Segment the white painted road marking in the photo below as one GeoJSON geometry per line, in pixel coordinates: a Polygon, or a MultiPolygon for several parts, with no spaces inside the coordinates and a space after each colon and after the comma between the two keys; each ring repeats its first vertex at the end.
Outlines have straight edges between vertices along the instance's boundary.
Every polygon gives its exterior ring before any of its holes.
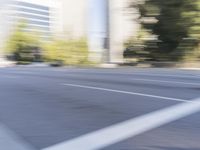
{"type": "Polygon", "coordinates": [[[8,75],[4,75],[0,74],[0,77],[3,78],[15,79],[20,78],[20,76],[8,75]]]}
{"type": "Polygon", "coordinates": [[[23,140],[9,129],[5,126],[1,124],[0,125],[0,149],[3,150],[36,150],[26,142],[23,140]]]}
{"type": "Polygon", "coordinates": [[[68,141],[43,149],[44,150],[97,150],[109,146],[127,139],[138,135],[161,126],[177,120],[190,115],[196,113],[200,111],[200,98],[198,99],[193,100],[193,103],[183,103],[160,110],[135,118],[132,119],[121,123],[110,126],[100,130],[89,133],[68,141]]]}
{"type": "MultiPolygon", "coordinates": [[[[7,75],[7,73],[12,74],[34,74],[36,72],[26,71],[19,71],[15,70],[17,71],[13,70],[15,71],[11,70],[6,70],[6,72],[2,72],[2,73],[6,73],[7,75]]],[[[36,75],[38,75],[37,73],[36,75]]]]}
{"type": "Polygon", "coordinates": [[[192,102],[189,100],[187,100],[175,98],[160,96],[147,94],[141,93],[132,92],[119,90],[105,88],[90,86],[81,85],[73,84],[69,84],[66,83],[62,85],[69,86],[83,88],[97,90],[112,92],[125,94],[134,95],[146,97],[149,97],[159,99],[163,99],[172,101],[185,102],[192,102]]]}
{"type": "Polygon", "coordinates": [[[86,72],[83,70],[84,71],[79,70],[81,71],[73,71],[70,73],[78,73],[76,72],[84,73],[88,73],[89,75],[89,73],[93,74],[91,73],[100,74],[109,74],[124,75],[140,75],[158,77],[170,77],[185,78],[200,79],[200,76],[199,75],[191,74],[184,74],[186,75],[180,74],[182,75],[169,74],[167,74],[171,72],[166,73],[164,72],[165,74],[154,73],[144,72],[125,72],[127,73],[113,72],[115,73],[111,72],[107,71],[108,72],[100,72],[94,71],[96,72],[89,70],[86,72]]]}
{"type": "Polygon", "coordinates": [[[170,81],[162,80],[155,80],[151,79],[137,78],[133,78],[130,80],[139,81],[146,81],[155,82],[166,83],[179,84],[191,85],[200,86],[200,83],[196,83],[186,82],[170,81]]]}
{"type": "Polygon", "coordinates": [[[34,72],[28,71],[13,71],[8,73],[21,74],[34,74],[34,72]]]}
{"type": "MultiPolygon", "coordinates": [[[[135,78],[131,77],[130,80],[135,81],[141,81],[154,82],[167,83],[174,84],[178,84],[189,85],[200,86],[200,83],[196,82],[198,83],[190,82],[185,82],[175,81],[161,80],[148,79],[144,78],[135,78]]],[[[69,74],[70,73],[66,74],[66,76],[79,77],[83,77],[83,75],[81,74],[73,74],[71,73],[69,74]]]]}
{"type": "Polygon", "coordinates": [[[200,79],[200,76],[196,75],[180,75],[166,74],[151,73],[137,73],[133,72],[135,73],[129,73],[126,75],[139,75],[150,76],[154,76],[159,77],[157,76],[164,77],[171,77],[186,78],[190,78],[195,79],[193,78],[198,79],[200,79]]]}

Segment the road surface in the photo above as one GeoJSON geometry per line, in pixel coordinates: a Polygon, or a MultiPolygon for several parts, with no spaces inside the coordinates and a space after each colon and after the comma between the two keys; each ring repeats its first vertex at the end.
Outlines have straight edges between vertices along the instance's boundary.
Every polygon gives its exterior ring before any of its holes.
{"type": "Polygon", "coordinates": [[[5,150],[92,150],[96,149],[109,150],[200,150],[200,71],[192,71],[173,69],[137,69],[131,68],[111,69],[91,69],[69,68],[31,67],[10,67],[10,68],[0,68],[0,149],[5,150]]]}

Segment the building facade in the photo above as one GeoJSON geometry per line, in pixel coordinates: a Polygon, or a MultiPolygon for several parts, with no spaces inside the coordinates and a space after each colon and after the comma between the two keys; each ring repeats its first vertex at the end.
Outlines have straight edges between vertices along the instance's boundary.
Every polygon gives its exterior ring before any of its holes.
{"type": "Polygon", "coordinates": [[[14,1],[11,5],[12,8],[11,9],[15,12],[14,16],[13,21],[16,22],[19,20],[25,20],[28,25],[28,27],[24,30],[29,31],[36,31],[41,32],[43,36],[49,36],[50,32],[51,25],[50,18],[50,8],[49,6],[45,6],[33,3],[22,1],[14,1]]]}
{"type": "Polygon", "coordinates": [[[91,59],[96,60],[100,62],[107,62],[116,63],[123,62],[123,44],[130,36],[135,35],[137,30],[138,30],[138,26],[129,15],[127,15],[125,10],[128,6],[128,0],[60,0],[3,0],[0,5],[0,49],[2,50],[5,42],[12,31],[13,28],[19,20],[25,20],[28,25],[27,32],[39,32],[41,37],[46,38],[51,37],[51,36],[60,38],[64,40],[71,39],[83,38],[87,38],[89,47],[91,54],[91,59]]]}
{"type": "Polygon", "coordinates": [[[63,19],[62,4],[60,1],[46,0],[7,0],[0,3],[0,53],[0,57],[4,56],[3,55],[3,49],[4,51],[6,41],[15,28],[18,23],[18,22],[23,21],[27,24],[25,29],[23,29],[27,32],[33,32],[37,33],[40,38],[44,40],[48,40],[52,35],[63,32],[63,22],[62,24],[63,19]]]}
{"type": "Polygon", "coordinates": [[[62,3],[58,1],[57,2],[50,0],[42,0],[44,1],[36,0],[14,0],[8,5],[10,6],[11,14],[13,13],[13,15],[8,15],[11,16],[11,22],[15,23],[21,19],[26,21],[28,25],[27,31],[36,31],[40,33],[44,37],[48,37],[52,34],[61,30],[62,31],[63,30],[62,25],[62,19],[63,21],[62,14],[63,16],[62,9],[62,3]]]}
{"type": "Polygon", "coordinates": [[[94,52],[94,59],[98,59],[103,62],[106,63],[123,63],[124,42],[133,36],[136,36],[139,28],[139,24],[135,21],[134,22],[134,17],[137,17],[137,10],[134,11],[136,12],[131,12],[128,8],[130,4],[130,0],[90,0],[90,5],[93,4],[90,8],[90,13],[92,17],[90,18],[90,22],[92,22],[89,27],[90,27],[90,34],[89,34],[91,50],[92,51],[94,52]],[[96,57],[95,55],[96,52],[96,57]]]}
{"type": "Polygon", "coordinates": [[[108,29],[109,35],[109,62],[114,63],[123,63],[124,41],[125,42],[130,38],[136,36],[137,36],[137,30],[138,32],[140,26],[137,22],[136,20],[138,13],[136,9],[134,10],[133,8],[132,10],[128,9],[130,4],[130,0],[108,0],[109,14],[109,26],[108,24],[109,31],[108,29]]]}

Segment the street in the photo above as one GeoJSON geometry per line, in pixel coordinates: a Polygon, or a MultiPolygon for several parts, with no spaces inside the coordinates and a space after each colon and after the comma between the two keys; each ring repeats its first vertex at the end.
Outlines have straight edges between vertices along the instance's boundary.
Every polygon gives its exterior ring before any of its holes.
{"type": "Polygon", "coordinates": [[[200,150],[200,71],[175,69],[142,68],[144,69],[134,68],[98,69],[76,68],[27,67],[12,67],[8,68],[0,68],[0,150],[90,150],[94,149],[111,150],[200,150]]]}

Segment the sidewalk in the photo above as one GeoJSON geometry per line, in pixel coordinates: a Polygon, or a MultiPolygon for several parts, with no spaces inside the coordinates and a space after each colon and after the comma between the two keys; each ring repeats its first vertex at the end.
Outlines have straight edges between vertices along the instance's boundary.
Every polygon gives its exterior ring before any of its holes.
{"type": "Polygon", "coordinates": [[[9,61],[5,59],[1,58],[0,59],[0,68],[9,67],[15,66],[16,65],[15,62],[9,61]]]}

